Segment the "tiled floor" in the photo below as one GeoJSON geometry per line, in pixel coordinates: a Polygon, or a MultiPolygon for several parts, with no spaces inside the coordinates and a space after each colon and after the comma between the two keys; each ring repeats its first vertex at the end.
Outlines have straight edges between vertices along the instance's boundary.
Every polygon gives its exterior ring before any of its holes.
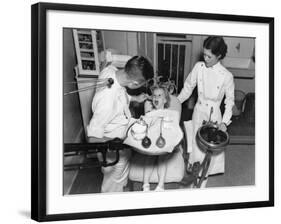
{"type": "MultiPolygon", "coordinates": [[[[213,176],[208,179],[207,187],[219,187],[230,186],[255,185],[255,145],[229,145],[226,151],[225,164],[225,173],[222,175],[213,176]]],[[[92,168],[90,169],[86,169],[79,171],[70,191],[70,194],[97,193],[101,192],[100,191],[100,187],[102,179],[102,175],[99,168],[92,168]]],[[[175,184],[170,186],[169,188],[176,188],[179,186],[175,184]]],[[[135,190],[140,190],[138,186],[135,190]]]]}

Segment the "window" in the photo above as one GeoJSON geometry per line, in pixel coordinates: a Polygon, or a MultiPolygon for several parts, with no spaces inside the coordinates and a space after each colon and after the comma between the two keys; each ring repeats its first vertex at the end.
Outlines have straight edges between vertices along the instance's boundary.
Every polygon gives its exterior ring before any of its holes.
{"type": "Polygon", "coordinates": [[[157,34],[156,42],[157,48],[156,46],[157,62],[157,72],[158,76],[162,76],[163,81],[167,81],[169,79],[174,81],[177,87],[177,93],[182,89],[185,77],[186,72],[189,72],[190,68],[191,48],[192,39],[185,35],[181,34],[157,34]]]}

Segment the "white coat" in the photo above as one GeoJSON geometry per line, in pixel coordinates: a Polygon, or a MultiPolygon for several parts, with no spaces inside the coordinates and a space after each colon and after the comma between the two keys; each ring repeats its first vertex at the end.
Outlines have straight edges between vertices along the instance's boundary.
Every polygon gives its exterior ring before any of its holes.
{"type": "Polygon", "coordinates": [[[124,138],[131,115],[129,109],[129,104],[130,98],[126,91],[126,89],[119,84],[116,78],[116,74],[117,68],[113,66],[107,66],[101,73],[99,77],[100,80],[111,78],[115,81],[109,89],[108,87],[100,89],[97,89],[94,97],[92,103],[92,109],[93,115],[87,128],[87,132],[88,136],[100,138],[106,137],[111,138],[117,138],[115,137],[124,138]]]}
{"type": "MultiPolygon", "coordinates": [[[[93,115],[87,127],[87,136],[99,138],[107,137],[112,139],[117,137],[122,139],[125,137],[127,128],[131,117],[129,109],[129,104],[130,98],[126,91],[126,89],[119,84],[116,78],[116,74],[117,68],[113,66],[108,66],[100,73],[99,79],[103,80],[111,77],[114,81],[113,85],[109,88],[108,87],[97,90],[92,102],[92,109],[93,115]]],[[[123,191],[123,188],[127,183],[129,171],[129,161],[131,153],[129,148],[120,151],[120,156],[119,161],[116,165],[109,167],[103,167],[102,171],[104,175],[101,190],[101,192],[119,192],[123,191]]],[[[114,161],[116,157],[115,152],[107,152],[107,161],[110,162],[114,161]]],[[[102,155],[97,155],[100,160],[102,155]]]]}
{"type": "MultiPolygon", "coordinates": [[[[232,112],[232,108],[234,104],[234,83],[232,74],[219,62],[213,66],[208,68],[206,67],[204,62],[197,62],[185,81],[183,88],[178,96],[179,101],[183,102],[189,98],[196,85],[198,90],[198,99],[193,111],[192,120],[192,133],[188,132],[189,138],[187,139],[192,139],[192,151],[190,155],[190,162],[193,163],[197,161],[202,162],[205,156],[205,154],[198,148],[195,137],[198,129],[202,126],[202,121],[209,121],[210,111],[213,106],[213,112],[211,117],[211,121],[220,123],[222,122],[228,125],[231,123],[232,112]],[[225,111],[223,117],[221,113],[220,108],[221,101],[225,95],[225,111]]],[[[212,156],[210,166],[207,175],[215,174],[224,172],[224,152],[220,154],[212,156]]]]}

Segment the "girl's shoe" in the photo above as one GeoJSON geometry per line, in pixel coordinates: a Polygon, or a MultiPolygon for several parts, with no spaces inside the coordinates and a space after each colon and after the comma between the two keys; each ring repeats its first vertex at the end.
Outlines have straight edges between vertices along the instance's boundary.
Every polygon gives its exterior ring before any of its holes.
{"type": "Polygon", "coordinates": [[[157,186],[154,191],[164,191],[164,187],[162,186],[157,185],[157,186]]]}
{"type": "Polygon", "coordinates": [[[146,191],[150,191],[150,184],[149,183],[143,184],[142,188],[144,190],[142,191],[148,192],[146,191]]]}

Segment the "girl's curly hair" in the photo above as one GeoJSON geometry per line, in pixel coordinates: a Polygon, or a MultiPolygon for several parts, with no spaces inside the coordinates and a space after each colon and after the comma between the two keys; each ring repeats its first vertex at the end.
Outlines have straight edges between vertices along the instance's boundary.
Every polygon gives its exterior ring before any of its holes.
{"type": "Polygon", "coordinates": [[[177,87],[174,81],[169,79],[167,81],[163,81],[163,76],[156,76],[148,80],[147,81],[146,88],[150,90],[152,93],[152,90],[158,87],[165,88],[168,92],[169,94],[173,94],[176,90],[177,92],[177,87]]]}

